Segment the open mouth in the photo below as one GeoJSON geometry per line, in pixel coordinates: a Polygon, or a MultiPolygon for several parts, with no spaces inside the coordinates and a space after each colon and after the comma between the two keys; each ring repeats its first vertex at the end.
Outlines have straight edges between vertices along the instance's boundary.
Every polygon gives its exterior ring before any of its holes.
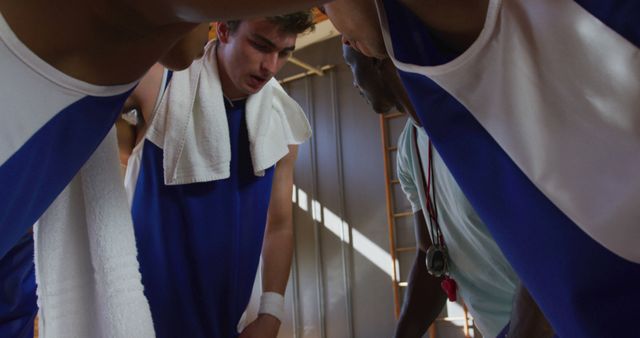
{"type": "Polygon", "coordinates": [[[250,76],[257,82],[265,82],[268,80],[265,78],[260,76],[252,75],[250,76]]]}
{"type": "Polygon", "coordinates": [[[267,78],[255,75],[250,75],[249,80],[249,84],[252,88],[256,89],[262,86],[266,83],[268,79],[267,78]]]}

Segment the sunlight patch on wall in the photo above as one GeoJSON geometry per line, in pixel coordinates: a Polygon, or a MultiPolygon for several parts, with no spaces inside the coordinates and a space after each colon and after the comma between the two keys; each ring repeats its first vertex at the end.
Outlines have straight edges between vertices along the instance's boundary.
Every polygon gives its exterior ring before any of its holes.
{"type": "MultiPolygon", "coordinates": [[[[344,242],[352,245],[354,249],[391,278],[393,273],[393,267],[390,254],[368,238],[356,229],[352,227],[335,213],[331,210],[325,207],[319,201],[311,200],[311,215],[315,221],[322,225],[339,239],[344,242]]],[[[308,213],[308,195],[304,190],[294,187],[294,199],[297,195],[297,203],[298,207],[308,213]]]]}

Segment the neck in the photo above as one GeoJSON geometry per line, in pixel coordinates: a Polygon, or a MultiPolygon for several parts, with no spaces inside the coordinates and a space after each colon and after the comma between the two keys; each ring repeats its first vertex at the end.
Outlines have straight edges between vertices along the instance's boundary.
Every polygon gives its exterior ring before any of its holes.
{"type": "Polygon", "coordinates": [[[419,118],[418,117],[416,112],[412,105],[408,105],[410,106],[405,108],[407,112],[415,123],[417,125],[421,127],[422,125],[419,118]]]}
{"type": "Polygon", "coordinates": [[[408,114],[411,119],[413,120],[415,124],[421,127],[422,125],[418,116],[417,115],[416,111],[413,106],[408,100],[404,101],[405,100],[400,100],[399,104],[402,108],[404,113],[408,114]]]}

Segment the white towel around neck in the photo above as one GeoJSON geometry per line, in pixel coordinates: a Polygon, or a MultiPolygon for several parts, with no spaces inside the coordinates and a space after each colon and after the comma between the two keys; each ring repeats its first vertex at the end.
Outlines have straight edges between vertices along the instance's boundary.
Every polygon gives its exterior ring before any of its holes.
{"type": "Polygon", "coordinates": [[[133,338],[148,338],[155,336],[149,305],[143,293],[132,221],[121,179],[115,129],[113,129],[65,189],[43,215],[34,227],[35,243],[35,258],[39,315],[39,336],[46,338],[133,338]]]}
{"type": "MultiPolygon", "coordinates": [[[[210,181],[228,178],[230,174],[230,165],[231,157],[229,133],[224,98],[218,72],[215,43],[211,42],[206,46],[204,56],[192,64],[187,70],[175,72],[165,93],[162,98],[146,137],[152,142],[163,149],[164,161],[164,182],[168,185],[175,185],[210,181]]],[[[311,129],[302,108],[288,95],[275,79],[271,79],[259,92],[248,97],[246,104],[246,120],[253,166],[255,174],[259,176],[264,175],[264,170],[272,166],[289,152],[288,145],[302,143],[311,136],[311,129]]]]}

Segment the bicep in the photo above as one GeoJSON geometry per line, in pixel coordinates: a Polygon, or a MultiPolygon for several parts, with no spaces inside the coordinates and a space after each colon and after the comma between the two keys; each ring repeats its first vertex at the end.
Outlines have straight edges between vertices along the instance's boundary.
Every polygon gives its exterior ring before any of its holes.
{"type": "Polygon", "coordinates": [[[149,70],[142,79],[132,94],[132,96],[140,107],[144,122],[148,125],[153,118],[154,111],[157,101],[161,98],[161,94],[165,91],[160,89],[163,89],[165,84],[163,83],[164,77],[164,68],[161,64],[156,64],[149,69],[149,70]]]}

